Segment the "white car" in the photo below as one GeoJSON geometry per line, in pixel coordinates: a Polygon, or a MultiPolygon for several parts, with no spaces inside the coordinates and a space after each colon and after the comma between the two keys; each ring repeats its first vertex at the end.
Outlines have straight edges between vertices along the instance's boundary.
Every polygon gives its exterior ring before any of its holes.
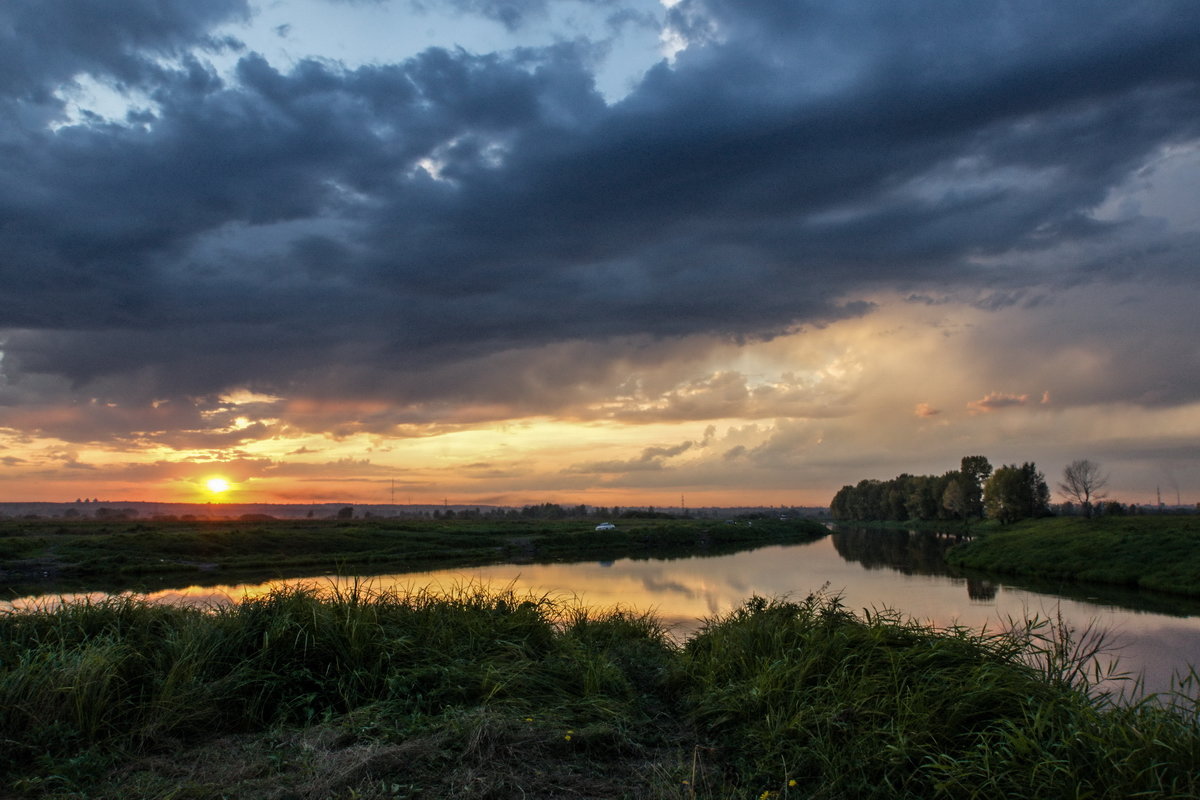
{"type": "Polygon", "coordinates": [[[607,522],[600,524],[596,526],[595,531],[604,531],[615,530],[616,528],[615,524],[607,522]]]}

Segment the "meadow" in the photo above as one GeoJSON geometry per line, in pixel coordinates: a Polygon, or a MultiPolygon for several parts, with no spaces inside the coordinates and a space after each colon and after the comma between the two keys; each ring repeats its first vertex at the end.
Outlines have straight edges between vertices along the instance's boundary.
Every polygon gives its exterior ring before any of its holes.
{"type": "Polygon", "coordinates": [[[248,520],[0,520],[0,590],[13,594],[77,590],[145,590],[192,584],[215,584],[249,576],[260,578],[293,577],[326,573],[371,574],[505,563],[596,560],[716,553],[775,543],[808,541],[828,534],[827,529],[812,520],[767,518],[751,520],[645,519],[618,520],[615,530],[597,531],[595,520],[408,520],[401,519],[319,520],[252,519],[248,520]]]}
{"type": "MultiPolygon", "coordinates": [[[[630,609],[584,608],[562,598],[467,586],[445,593],[377,589],[366,579],[345,589],[294,586],[213,609],[155,605],[134,594],[0,614],[0,796],[60,800],[123,798],[679,798],[1100,798],[1200,796],[1200,707],[1195,673],[1173,692],[1122,699],[1089,658],[1107,645],[1095,630],[1072,630],[1060,620],[1018,620],[1002,631],[936,629],[887,610],[853,613],[836,596],[818,592],[801,599],[753,597],[681,642],[652,614],[630,609]]],[[[5,521],[0,529],[0,562],[10,574],[40,570],[87,584],[217,579],[245,571],[311,574],[319,567],[404,567],[710,553],[825,535],[822,525],[798,521],[656,520],[622,520],[616,531],[594,531],[594,522],[514,520],[5,521]]],[[[1050,519],[1008,526],[986,525],[951,555],[994,542],[1011,549],[1050,547],[1028,563],[1053,563],[1059,580],[1116,580],[1138,586],[1163,563],[1183,575],[1196,538],[1195,517],[1096,520],[1050,519]],[[1097,572],[1099,546],[1117,561],[1135,570],[1097,572]]]]}
{"type": "Polygon", "coordinates": [[[1136,516],[1107,516],[1089,519],[1078,517],[1057,517],[1023,521],[1006,526],[989,523],[976,527],[974,539],[952,548],[946,555],[947,563],[959,567],[1044,580],[1102,583],[1200,597],[1200,515],[1140,515],[1136,516]]]}
{"type": "Polygon", "coordinates": [[[1037,620],[994,634],[932,629],[885,612],[856,616],[833,597],[817,593],[798,600],[753,598],[678,644],[652,615],[619,609],[582,609],[547,597],[464,587],[447,595],[386,593],[362,585],[331,595],[296,587],[214,610],[152,605],[131,596],[0,616],[0,795],[45,798],[513,798],[1062,798],[1195,797],[1200,791],[1200,708],[1178,694],[1124,704],[1097,690],[1084,667],[1093,638],[1037,620]]]}

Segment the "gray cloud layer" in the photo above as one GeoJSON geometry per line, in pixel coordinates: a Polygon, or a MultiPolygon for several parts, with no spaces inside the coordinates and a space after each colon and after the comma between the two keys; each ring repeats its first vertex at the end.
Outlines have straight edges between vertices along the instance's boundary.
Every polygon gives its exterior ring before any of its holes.
{"type": "MultiPolygon", "coordinates": [[[[1011,292],[1104,279],[1159,278],[1194,282],[1194,242],[1135,220],[1102,221],[1089,212],[1157,151],[1200,138],[1200,5],[1188,0],[1145,7],[1086,2],[982,4],[685,0],[668,11],[669,26],[693,45],[651,69],[631,94],[609,106],[594,87],[586,41],[486,54],[431,48],[402,62],[346,69],[335,63],[306,59],[287,71],[213,32],[250,14],[245,2],[109,0],[102,11],[82,0],[11,0],[0,7],[0,324],[3,352],[0,409],[89,399],[137,408],[161,399],[211,397],[237,385],[285,396],[390,398],[401,422],[415,405],[495,402],[532,410],[569,400],[574,387],[610,381],[635,344],[702,337],[757,339],[871,310],[863,299],[877,290],[1011,292]],[[124,119],[70,118],[59,89],[82,74],[147,102],[124,119]],[[221,77],[208,56],[240,52],[234,77],[221,77]],[[562,358],[564,343],[580,343],[591,363],[562,358]]],[[[518,26],[547,3],[453,0],[452,5],[518,26]]],[[[144,430],[147,422],[108,412],[83,425],[116,433],[144,430]]]]}

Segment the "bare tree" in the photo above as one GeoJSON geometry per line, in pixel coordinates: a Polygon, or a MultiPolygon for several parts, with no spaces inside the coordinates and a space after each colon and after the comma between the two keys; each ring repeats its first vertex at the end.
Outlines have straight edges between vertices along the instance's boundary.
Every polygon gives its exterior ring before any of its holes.
{"type": "Polygon", "coordinates": [[[1083,509],[1085,516],[1091,517],[1093,508],[1092,502],[1105,498],[1103,490],[1107,485],[1109,476],[1102,473],[1099,463],[1086,459],[1080,459],[1072,462],[1063,469],[1063,482],[1059,483],[1058,488],[1065,495],[1077,501],[1083,509]]]}

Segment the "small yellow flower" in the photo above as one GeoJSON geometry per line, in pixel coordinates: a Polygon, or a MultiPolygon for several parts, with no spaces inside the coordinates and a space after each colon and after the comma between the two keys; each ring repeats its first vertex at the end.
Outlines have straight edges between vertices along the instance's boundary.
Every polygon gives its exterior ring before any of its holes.
{"type": "Polygon", "coordinates": [[[569,735],[574,734],[575,731],[573,730],[568,730],[566,733],[569,735]]]}
{"type": "Polygon", "coordinates": [[[569,741],[571,741],[572,737],[570,733],[569,733],[564,736],[564,740],[569,741]]]}
{"type": "Polygon", "coordinates": [[[789,787],[794,787],[797,785],[797,781],[795,779],[791,779],[787,782],[789,787]]]}
{"type": "Polygon", "coordinates": [[[532,723],[533,721],[534,720],[530,717],[526,717],[524,720],[524,722],[528,723],[532,723]]]}

